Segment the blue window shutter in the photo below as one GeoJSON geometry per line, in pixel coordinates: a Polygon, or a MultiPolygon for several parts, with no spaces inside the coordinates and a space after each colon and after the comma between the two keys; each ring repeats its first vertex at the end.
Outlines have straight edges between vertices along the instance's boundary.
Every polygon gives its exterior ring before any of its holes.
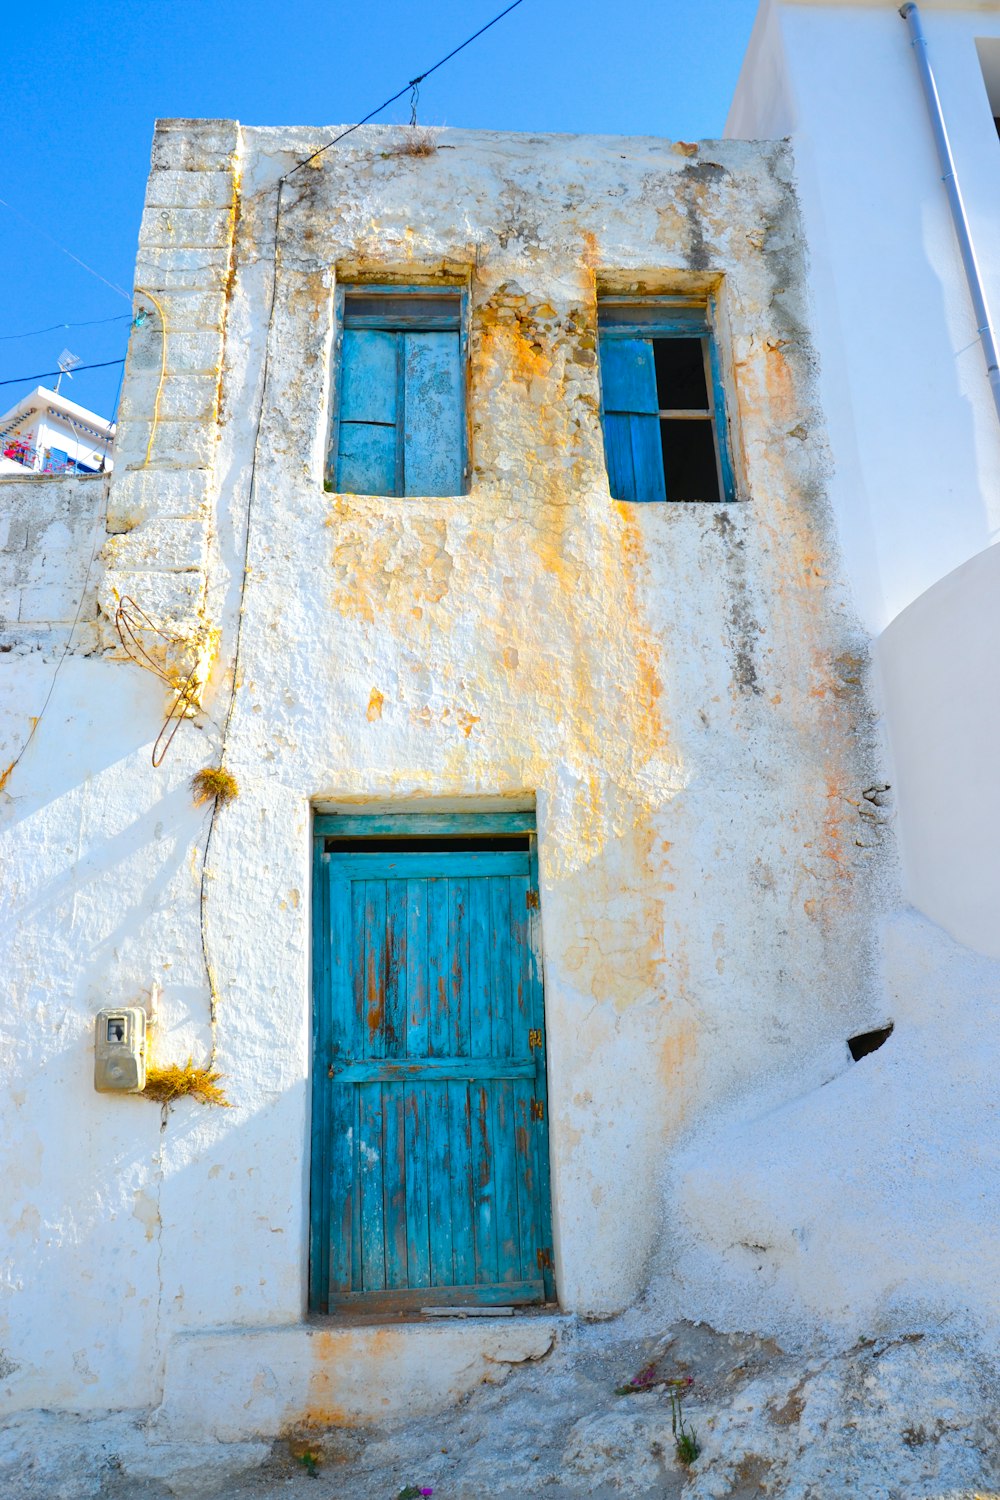
{"type": "Polygon", "coordinates": [[[343,492],[390,495],[396,493],[399,334],[359,329],[345,329],[341,359],[340,418],[336,487],[343,492]]]}
{"type": "Polygon", "coordinates": [[[397,421],[397,333],[348,328],[343,335],[340,420],[368,422],[392,425],[397,421]]]}
{"type": "Polygon", "coordinates": [[[463,490],[462,389],[462,372],[458,331],[418,331],[404,334],[404,437],[403,442],[404,494],[431,496],[459,495],[463,490]]]}
{"type": "Polygon", "coordinates": [[[664,501],[666,497],[664,482],[654,358],[651,341],[639,338],[601,337],[600,359],[606,459],[612,498],[626,501],[664,501]]]}
{"type": "Polygon", "coordinates": [[[654,358],[651,341],[640,338],[602,337],[600,350],[602,394],[605,411],[613,412],[642,413],[656,415],[658,411],[654,358]]]}
{"type": "Polygon", "coordinates": [[[338,455],[337,489],[344,493],[378,495],[392,495],[396,493],[396,428],[363,423],[352,423],[341,421],[338,455]]]}

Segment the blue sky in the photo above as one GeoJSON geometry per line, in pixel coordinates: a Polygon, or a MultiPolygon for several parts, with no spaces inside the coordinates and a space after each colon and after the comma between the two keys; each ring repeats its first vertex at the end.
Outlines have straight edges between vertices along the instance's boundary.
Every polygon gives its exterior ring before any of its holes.
{"type": "MultiPolygon", "coordinates": [[[[157,117],[226,117],[257,125],[333,125],[359,118],[502,9],[504,0],[439,0],[432,8],[396,0],[349,6],[338,0],[286,0],[280,7],[257,0],[119,0],[81,5],[78,0],[52,0],[25,22],[24,51],[5,72],[0,198],[107,279],[130,292],[153,124],[157,117]]],[[[613,7],[590,0],[525,0],[515,11],[422,86],[419,109],[421,123],[506,130],[633,133],[692,139],[720,135],[756,8],[756,0],[619,0],[613,7]]],[[[51,370],[65,346],[89,363],[121,358],[128,338],[129,304],[8,209],[0,205],[0,380],[51,370]],[[59,328],[29,337],[9,337],[50,325],[107,319],[85,327],[59,328]]],[[[86,371],[62,386],[66,394],[105,415],[112,414],[120,370],[86,371]]],[[[0,386],[0,413],[39,382],[0,386]]],[[[380,118],[409,120],[406,99],[380,118]]]]}

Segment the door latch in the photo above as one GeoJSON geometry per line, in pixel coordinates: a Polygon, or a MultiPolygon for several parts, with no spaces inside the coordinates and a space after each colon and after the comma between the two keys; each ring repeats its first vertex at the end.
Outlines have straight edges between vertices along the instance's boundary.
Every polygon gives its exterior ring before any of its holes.
{"type": "Polygon", "coordinates": [[[530,1107],[530,1117],[532,1121],[540,1121],[544,1120],[544,1102],[536,1099],[532,1099],[530,1107]]]}
{"type": "Polygon", "coordinates": [[[540,1029],[529,1029],[528,1038],[529,1049],[532,1051],[542,1046],[542,1033],[540,1029]]]}

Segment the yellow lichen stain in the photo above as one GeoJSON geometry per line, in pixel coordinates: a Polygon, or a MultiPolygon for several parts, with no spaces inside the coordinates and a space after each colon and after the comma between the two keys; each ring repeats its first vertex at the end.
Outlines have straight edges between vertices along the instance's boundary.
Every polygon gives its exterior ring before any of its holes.
{"type": "Polygon", "coordinates": [[[563,960],[575,988],[620,1011],[649,998],[663,987],[660,971],[663,960],[663,898],[659,882],[661,863],[654,853],[655,835],[649,823],[639,822],[612,837],[609,829],[588,829],[592,841],[601,836],[600,854],[577,872],[562,877],[559,896],[562,921],[567,924],[563,960]]]}
{"type": "Polygon", "coordinates": [[[822,821],[822,839],[821,854],[837,867],[836,873],[839,878],[846,878],[848,871],[843,867],[844,857],[844,829],[846,798],[840,787],[828,776],[826,780],[826,808],[822,821]]]}
{"type": "Polygon", "coordinates": [[[697,1041],[697,1031],[693,1022],[685,1021],[674,1025],[668,1035],[663,1040],[660,1048],[658,1072],[661,1079],[667,1087],[690,1061],[696,1051],[697,1041]]]}
{"type": "Polygon", "coordinates": [[[671,1027],[660,1043],[657,1061],[657,1075],[663,1091],[663,1096],[669,1107],[670,1127],[673,1132],[680,1127],[695,1091],[696,1060],[698,1045],[698,1028],[693,1021],[687,1019],[678,1021],[671,1016],[666,1023],[671,1027]]]}
{"type": "Polygon", "coordinates": [[[381,719],[384,702],[384,695],[374,686],[371,690],[366,716],[369,723],[374,722],[381,719]]]}
{"type": "Polygon", "coordinates": [[[388,1389],[393,1364],[399,1354],[399,1337],[394,1329],[364,1330],[361,1349],[350,1332],[322,1331],[314,1333],[310,1341],[311,1370],[304,1406],[300,1409],[292,1408],[285,1412],[284,1428],[286,1432],[338,1427],[345,1428],[361,1425],[363,1419],[345,1403],[344,1385],[351,1382],[351,1371],[363,1360],[367,1383],[376,1388],[381,1381],[388,1389]]]}
{"type": "Polygon", "coordinates": [[[132,1214],[144,1227],[146,1240],[152,1242],[160,1225],[159,1207],[156,1200],[141,1190],[135,1190],[132,1214]]]}
{"type": "Polygon", "coordinates": [[[791,422],[796,413],[797,405],[794,381],[788,362],[783,352],[784,340],[769,340],[764,343],[764,375],[770,420],[782,424],[791,422]]]}
{"type": "Polygon", "coordinates": [[[600,266],[602,258],[599,243],[593,231],[584,230],[582,235],[583,241],[582,264],[591,269],[595,269],[600,266]]]}
{"type": "Polygon", "coordinates": [[[370,624],[412,608],[417,601],[438,604],[449,591],[454,562],[447,546],[447,521],[388,509],[376,527],[370,515],[358,513],[346,497],[334,497],[329,523],[336,529],[332,563],[335,582],[333,604],[344,618],[358,617],[370,624]]]}
{"type": "Polygon", "coordinates": [[[657,218],[656,239],[661,243],[673,246],[687,242],[690,236],[690,227],[686,216],[676,204],[669,201],[657,201],[654,206],[657,218]]]}

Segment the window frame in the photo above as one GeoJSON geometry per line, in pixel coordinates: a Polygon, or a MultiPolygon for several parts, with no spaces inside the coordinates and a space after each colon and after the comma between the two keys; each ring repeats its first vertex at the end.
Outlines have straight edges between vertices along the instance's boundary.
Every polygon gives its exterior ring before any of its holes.
{"type": "Polygon", "coordinates": [[[598,297],[598,360],[600,375],[600,417],[610,489],[603,369],[600,352],[604,339],[697,339],[701,342],[705,366],[708,409],[658,408],[657,420],[708,420],[713,435],[719,499],[698,501],[641,499],[623,500],[616,503],[725,504],[739,500],[733,456],[729,410],[717,336],[717,310],[715,296],[696,298],[666,294],[646,296],[603,294],[598,297]]]}
{"type": "MultiPolygon", "coordinates": [[[[457,331],[461,379],[460,447],[459,460],[462,483],[457,495],[422,496],[405,494],[401,486],[406,481],[402,470],[404,442],[397,440],[396,463],[396,489],[392,494],[378,498],[407,499],[432,498],[438,499],[461,498],[469,493],[471,471],[469,425],[470,419],[469,382],[469,286],[458,283],[394,283],[346,281],[336,284],[334,300],[335,337],[333,341],[330,416],[324,471],[324,488],[328,493],[365,494],[369,492],[339,490],[337,471],[340,445],[341,407],[344,362],[343,349],[348,298],[372,297],[385,301],[385,312],[355,315],[350,326],[394,333],[430,331],[457,331]],[[444,320],[430,309],[419,310],[420,300],[430,303],[433,298],[451,298],[457,305],[457,330],[453,314],[444,320]],[[394,300],[401,306],[390,314],[394,300]]],[[[402,372],[400,360],[397,366],[397,401],[401,394],[402,372]]]]}

